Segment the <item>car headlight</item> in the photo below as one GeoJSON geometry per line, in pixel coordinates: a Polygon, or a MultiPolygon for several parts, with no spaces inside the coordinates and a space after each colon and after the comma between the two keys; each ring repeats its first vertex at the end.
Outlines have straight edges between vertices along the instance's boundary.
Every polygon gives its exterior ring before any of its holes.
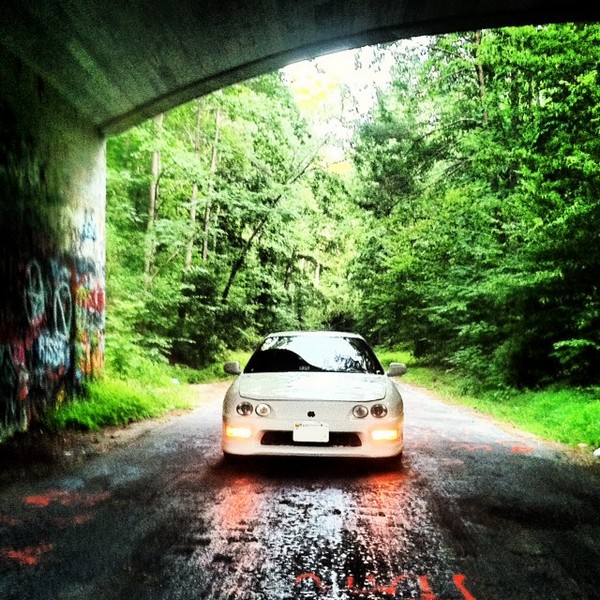
{"type": "Polygon", "coordinates": [[[352,408],[352,413],[355,417],[360,419],[365,417],[369,414],[368,408],[362,405],[357,405],[352,408]]]}
{"type": "Polygon", "coordinates": [[[262,417],[265,417],[269,415],[271,411],[271,409],[269,405],[262,403],[261,403],[257,405],[255,410],[258,415],[262,417]]]}
{"type": "Polygon", "coordinates": [[[399,429],[395,428],[393,429],[377,429],[372,431],[371,434],[373,441],[386,441],[391,442],[396,441],[400,438],[400,434],[399,429]]]}
{"type": "Polygon", "coordinates": [[[239,415],[246,416],[252,414],[253,410],[254,410],[253,405],[248,402],[241,402],[236,406],[236,410],[239,415]]]}
{"type": "Polygon", "coordinates": [[[230,438],[247,439],[251,437],[252,433],[251,429],[247,427],[236,427],[228,425],[225,428],[225,437],[230,438]]]}
{"type": "Polygon", "coordinates": [[[376,404],[371,407],[371,412],[372,416],[379,418],[385,417],[388,413],[388,411],[387,406],[386,406],[382,404],[376,404]]]}

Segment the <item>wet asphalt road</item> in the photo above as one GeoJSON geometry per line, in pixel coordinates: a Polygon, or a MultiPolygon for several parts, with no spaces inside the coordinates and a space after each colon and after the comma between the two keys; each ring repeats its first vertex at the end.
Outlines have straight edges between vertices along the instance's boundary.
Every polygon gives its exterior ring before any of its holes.
{"type": "Polygon", "coordinates": [[[215,401],[154,430],[127,446],[52,473],[7,484],[0,488],[0,599],[129,599],[245,599],[249,600],[417,598],[423,600],[563,600],[600,598],[600,466],[575,460],[557,446],[545,444],[529,435],[498,426],[466,409],[445,405],[417,390],[401,384],[406,407],[405,452],[400,464],[375,467],[367,462],[340,460],[250,460],[238,465],[224,464],[220,451],[220,399],[226,385],[205,388],[217,394],[215,401]]]}

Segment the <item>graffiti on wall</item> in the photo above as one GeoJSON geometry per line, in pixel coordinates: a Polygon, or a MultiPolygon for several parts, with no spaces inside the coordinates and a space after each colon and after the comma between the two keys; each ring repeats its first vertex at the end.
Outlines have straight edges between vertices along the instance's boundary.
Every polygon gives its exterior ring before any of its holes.
{"type": "Polygon", "coordinates": [[[30,421],[42,415],[47,408],[73,392],[84,379],[98,373],[104,366],[104,276],[97,264],[90,259],[59,259],[45,260],[36,258],[29,261],[12,274],[19,280],[12,287],[21,292],[23,315],[12,314],[13,322],[12,333],[5,320],[2,327],[4,335],[0,339],[0,438],[18,429],[25,429],[30,421]]]}
{"type": "Polygon", "coordinates": [[[0,441],[18,430],[25,430],[30,422],[43,415],[48,408],[73,396],[84,380],[98,372],[103,366],[104,334],[104,210],[100,188],[103,184],[95,175],[101,143],[83,136],[81,155],[55,156],[49,150],[64,142],[62,129],[33,127],[27,110],[25,120],[21,109],[0,99],[0,441]]]}
{"type": "MultiPolygon", "coordinates": [[[[0,264],[0,275],[5,281],[4,292],[0,298],[0,440],[18,430],[25,430],[29,423],[43,415],[48,408],[73,395],[86,379],[100,372],[104,365],[105,290],[103,265],[93,258],[83,256],[78,252],[76,257],[67,255],[53,258],[37,257],[21,262],[6,260],[0,264]]],[[[86,213],[78,241],[96,243],[97,231],[91,215],[86,213]]]]}
{"type": "Polygon", "coordinates": [[[75,313],[77,328],[75,343],[76,357],[76,367],[75,376],[80,381],[104,368],[105,294],[105,280],[103,262],[103,251],[99,247],[102,237],[99,233],[96,215],[92,209],[85,209],[80,225],[74,229],[72,238],[77,258],[74,265],[75,289],[75,313]]]}
{"type": "Polygon", "coordinates": [[[87,259],[82,259],[76,262],[76,320],[78,325],[76,342],[77,362],[76,376],[80,380],[103,369],[104,365],[105,298],[104,274],[93,260],[87,259]]]}

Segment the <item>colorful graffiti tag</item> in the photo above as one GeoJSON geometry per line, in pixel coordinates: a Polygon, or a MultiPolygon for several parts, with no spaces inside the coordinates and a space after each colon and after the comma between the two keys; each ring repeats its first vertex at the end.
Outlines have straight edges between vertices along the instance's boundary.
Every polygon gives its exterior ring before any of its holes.
{"type": "Polygon", "coordinates": [[[105,300],[104,279],[103,273],[99,272],[97,264],[90,260],[79,260],[76,266],[76,321],[78,326],[76,342],[77,362],[76,376],[80,380],[97,372],[104,367],[105,300]]]}
{"type": "Polygon", "coordinates": [[[99,372],[103,367],[104,341],[104,278],[102,269],[91,259],[73,259],[67,256],[60,259],[33,258],[4,274],[11,278],[12,301],[7,303],[12,309],[3,311],[0,341],[0,439],[27,427],[30,421],[42,415],[50,405],[54,405],[75,390],[82,380],[99,372]],[[21,311],[15,298],[21,298],[21,311]]]}

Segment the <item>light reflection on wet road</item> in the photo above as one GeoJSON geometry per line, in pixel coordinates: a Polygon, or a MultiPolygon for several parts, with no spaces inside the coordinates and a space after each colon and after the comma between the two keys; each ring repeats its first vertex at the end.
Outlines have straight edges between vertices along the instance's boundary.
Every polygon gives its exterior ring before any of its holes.
{"type": "Polygon", "coordinates": [[[17,482],[0,490],[0,598],[178,599],[253,600],[414,598],[424,600],[600,599],[595,585],[600,581],[600,516],[600,469],[570,460],[558,447],[542,443],[532,436],[503,428],[467,410],[441,404],[424,392],[402,385],[406,406],[406,450],[400,465],[376,467],[365,461],[302,459],[252,459],[233,464],[222,462],[219,446],[221,388],[213,386],[218,400],[157,430],[126,447],[40,479],[17,482]]]}

